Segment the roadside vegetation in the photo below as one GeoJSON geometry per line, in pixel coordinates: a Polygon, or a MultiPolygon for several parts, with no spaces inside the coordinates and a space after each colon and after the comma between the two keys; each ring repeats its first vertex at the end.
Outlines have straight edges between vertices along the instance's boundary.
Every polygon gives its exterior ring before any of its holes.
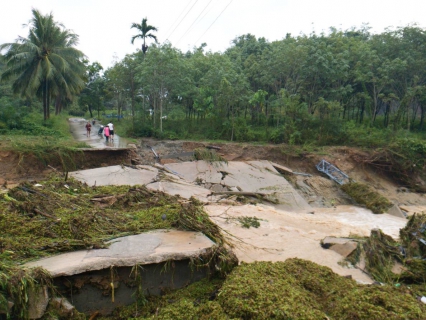
{"type": "Polygon", "coordinates": [[[70,33],[56,22],[52,14],[44,15],[34,9],[29,34],[21,43],[1,44],[0,71],[0,133],[8,135],[17,130],[29,135],[56,135],[50,131],[51,122],[58,115],[94,118],[105,122],[114,117],[117,131],[120,136],[172,139],[213,140],[286,144],[298,147],[314,147],[344,145],[368,149],[373,155],[360,160],[388,173],[405,185],[418,191],[426,191],[419,179],[425,180],[426,138],[425,126],[426,104],[426,50],[426,31],[414,25],[389,29],[379,34],[371,34],[368,25],[343,31],[333,28],[327,33],[292,36],[288,34],[284,39],[272,42],[247,34],[236,37],[224,53],[205,51],[205,44],[183,53],[167,42],[161,44],[155,34],[158,27],[149,25],[146,18],[132,25],[137,33],[131,40],[143,41],[142,47],[105,70],[99,63],[85,60],[77,49],[78,35],[70,33]],[[43,77],[37,80],[27,76],[36,70],[29,59],[26,70],[20,69],[15,58],[22,54],[33,57],[44,52],[40,39],[48,43],[48,51],[41,61],[43,77]],[[50,72],[50,66],[56,66],[58,55],[67,61],[67,68],[54,68],[58,74],[50,72]],[[26,115],[33,112],[42,114],[42,120],[28,121],[26,115]]]}
{"type": "MultiPolygon", "coordinates": [[[[330,29],[329,33],[292,36],[273,42],[247,34],[236,38],[224,53],[206,52],[204,44],[187,52],[180,51],[167,42],[147,45],[148,39],[156,40],[156,27],[148,25],[146,18],[131,26],[140,32],[131,39],[143,39],[143,46],[105,70],[99,63],[86,60],[82,52],[77,50],[78,36],[56,22],[52,14],[44,15],[34,9],[28,36],[18,43],[0,44],[0,149],[37,157],[49,163],[53,158],[60,162],[65,173],[73,166],[73,154],[86,145],[74,141],[68,130],[67,117],[78,116],[104,121],[113,116],[117,131],[121,136],[282,144],[283,153],[302,154],[327,146],[345,146],[361,148],[364,152],[354,160],[382,171],[413,191],[426,192],[426,124],[426,31],[416,26],[399,27],[373,35],[367,26],[345,30],[330,29]],[[26,57],[22,65],[18,57],[26,57]]],[[[377,280],[388,285],[360,286],[350,279],[337,276],[328,269],[306,261],[291,259],[286,262],[242,264],[224,278],[206,280],[162,297],[150,297],[134,305],[116,311],[114,318],[209,319],[265,319],[269,318],[342,319],[423,319],[426,309],[415,297],[426,294],[424,252],[425,226],[424,214],[410,220],[399,244],[378,232],[363,241],[353,262],[365,252],[368,269],[377,280]],[[395,261],[402,262],[406,270],[399,276],[390,271],[395,261]],[[402,254],[400,247],[408,249],[402,254]]],[[[172,228],[201,231],[217,243],[225,252],[226,240],[195,200],[187,202],[139,187],[89,187],[57,175],[41,182],[41,190],[25,183],[0,195],[0,311],[7,311],[9,298],[16,303],[10,317],[25,319],[29,288],[52,284],[49,275],[38,269],[25,274],[17,264],[36,258],[73,250],[105,247],[105,240],[158,228],[172,228]]],[[[366,198],[373,193],[359,184],[350,184],[346,191],[381,213],[389,204],[380,197],[366,198]]],[[[221,160],[220,156],[211,150],[198,149],[195,156],[211,161],[221,160]]],[[[85,317],[76,313],[75,319],[85,317]]]]}

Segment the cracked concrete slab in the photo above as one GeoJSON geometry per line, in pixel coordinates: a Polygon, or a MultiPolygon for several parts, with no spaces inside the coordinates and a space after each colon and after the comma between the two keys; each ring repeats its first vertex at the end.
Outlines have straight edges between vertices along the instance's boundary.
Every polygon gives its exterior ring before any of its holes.
{"type": "Polygon", "coordinates": [[[157,230],[155,231],[115,239],[111,241],[109,248],[105,249],[84,250],[66,253],[32,262],[24,264],[24,267],[30,268],[37,267],[41,267],[49,271],[52,277],[67,276],[83,273],[89,271],[106,269],[111,266],[120,267],[158,263],[170,260],[181,260],[196,257],[206,252],[216,244],[200,232],[181,231],[175,230],[157,230]]]}
{"type": "Polygon", "coordinates": [[[211,201],[216,198],[209,197],[211,191],[207,189],[198,186],[182,181],[177,182],[169,181],[156,181],[158,182],[151,183],[147,185],[148,189],[160,191],[164,192],[170,195],[178,195],[184,198],[188,199],[194,197],[200,201],[205,203],[211,201]]]}
{"type": "Polygon", "coordinates": [[[97,185],[97,186],[110,185],[145,185],[152,182],[158,176],[158,169],[148,166],[139,166],[140,168],[136,169],[118,165],[117,166],[113,166],[70,172],[69,175],[80,181],[85,183],[90,186],[97,185]]]}
{"type": "Polygon", "coordinates": [[[199,161],[180,163],[172,163],[167,165],[168,168],[176,172],[187,180],[192,182],[201,181],[208,183],[221,184],[230,187],[238,187],[241,191],[262,193],[271,195],[271,198],[278,202],[277,207],[283,209],[308,209],[310,206],[287,181],[283,176],[282,177],[269,161],[255,161],[241,162],[233,161],[225,163],[210,164],[204,161],[199,161]]]}

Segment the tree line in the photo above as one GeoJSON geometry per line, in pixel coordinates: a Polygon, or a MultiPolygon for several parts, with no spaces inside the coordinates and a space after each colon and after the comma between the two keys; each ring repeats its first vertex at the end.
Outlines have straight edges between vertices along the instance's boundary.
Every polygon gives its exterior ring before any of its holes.
{"type": "MultiPolygon", "coordinates": [[[[0,48],[8,50],[3,57],[2,80],[10,83],[11,91],[26,99],[38,97],[42,103],[45,119],[49,117],[49,110],[54,107],[56,112],[60,112],[63,105],[69,111],[88,110],[91,116],[101,116],[106,110],[127,117],[129,134],[187,138],[193,136],[242,141],[265,140],[276,142],[300,143],[311,140],[326,141],[337,143],[343,139],[349,128],[374,128],[391,131],[424,132],[426,105],[426,31],[415,25],[389,29],[379,34],[371,34],[367,25],[342,31],[332,28],[326,33],[293,36],[289,33],[281,40],[271,42],[264,38],[248,34],[236,37],[225,52],[205,51],[205,43],[186,52],[181,51],[168,42],[158,43],[155,34],[156,28],[147,24],[146,18],[139,24],[131,24],[139,33],[128,40],[132,42],[139,38],[143,40],[142,48],[120,60],[116,60],[113,66],[105,70],[96,62],[90,64],[74,46],[79,37],[55,23],[51,15],[44,16],[34,9],[29,36],[13,44],[3,44],[0,48]],[[155,40],[149,47],[146,43],[147,39],[155,40]]],[[[0,100],[9,93],[0,89],[0,100]]]]}

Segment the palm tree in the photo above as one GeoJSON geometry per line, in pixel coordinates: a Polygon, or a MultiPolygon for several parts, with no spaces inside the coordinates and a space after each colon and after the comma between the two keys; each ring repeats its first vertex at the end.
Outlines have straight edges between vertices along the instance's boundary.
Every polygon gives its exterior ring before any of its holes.
{"type": "Polygon", "coordinates": [[[84,65],[82,61],[84,54],[73,47],[78,43],[78,36],[54,21],[52,14],[42,15],[38,10],[32,9],[33,17],[30,21],[30,30],[27,38],[19,37],[15,43],[7,43],[0,46],[0,50],[8,49],[4,57],[6,61],[6,69],[1,76],[1,80],[6,80],[15,76],[12,86],[13,92],[24,97],[40,96],[43,102],[44,116],[45,121],[50,117],[49,107],[51,98],[62,96],[70,99],[84,87],[84,65]]]}
{"type": "Polygon", "coordinates": [[[158,42],[157,37],[153,34],[149,32],[153,31],[157,31],[159,30],[155,27],[150,25],[147,25],[147,18],[143,18],[141,24],[133,23],[132,22],[131,28],[135,28],[141,32],[139,34],[132,37],[131,42],[133,44],[135,39],[139,38],[143,39],[142,50],[144,54],[145,54],[148,48],[146,44],[146,40],[147,38],[151,38],[155,40],[155,42],[158,42]]]}

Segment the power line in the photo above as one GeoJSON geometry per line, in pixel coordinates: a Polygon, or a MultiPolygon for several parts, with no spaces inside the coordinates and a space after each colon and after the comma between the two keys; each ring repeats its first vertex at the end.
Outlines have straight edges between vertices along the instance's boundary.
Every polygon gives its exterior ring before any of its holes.
{"type": "Polygon", "coordinates": [[[178,24],[172,32],[167,38],[168,40],[174,32],[179,26],[181,23],[192,9],[194,6],[199,0],[195,1],[195,2],[187,12],[185,15],[178,24]]]}
{"type": "Polygon", "coordinates": [[[218,16],[207,29],[196,41],[195,44],[201,39],[204,35],[211,27],[218,19],[227,8],[233,1],[234,0],[231,0],[228,4],[221,12],[218,16]]]}
{"type": "Polygon", "coordinates": [[[204,8],[197,17],[194,21],[181,37],[177,42],[175,45],[178,45],[180,41],[189,31],[198,19],[210,4],[213,0],[210,0],[210,1],[204,8]]]}
{"type": "Polygon", "coordinates": [[[193,0],[189,0],[189,1],[185,7],[181,12],[179,15],[168,30],[167,29],[167,33],[171,30],[178,20],[182,15],[185,11],[186,9],[193,0]]]}

